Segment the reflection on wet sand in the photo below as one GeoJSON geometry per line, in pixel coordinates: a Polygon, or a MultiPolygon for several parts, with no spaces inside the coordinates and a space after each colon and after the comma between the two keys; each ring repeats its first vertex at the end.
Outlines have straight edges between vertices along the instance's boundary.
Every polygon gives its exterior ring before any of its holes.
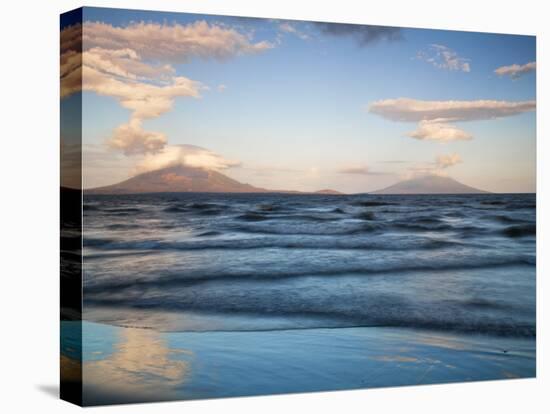
{"type": "Polygon", "coordinates": [[[467,345],[459,339],[442,335],[438,335],[434,333],[421,333],[411,332],[411,335],[414,335],[414,342],[431,346],[453,350],[459,351],[467,349],[467,345]]]}
{"type": "Polygon", "coordinates": [[[536,373],[535,343],[534,339],[450,334],[401,328],[360,328],[314,329],[245,332],[165,332],[84,322],[83,404],[88,405],[211,398],[395,386],[534,377],[536,373]]]}
{"type": "Polygon", "coordinates": [[[83,373],[85,388],[85,398],[96,404],[106,404],[120,401],[124,402],[172,399],[176,397],[176,387],[186,381],[190,371],[190,364],[189,360],[192,355],[190,351],[180,349],[176,350],[169,348],[161,333],[152,330],[142,329],[121,329],[113,353],[104,359],[84,362],[83,373]]]}
{"type": "Polygon", "coordinates": [[[60,373],[60,377],[61,381],[66,382],[75,383],[80,383],[81,379],[81,373],[82,371],[81,362],[75,359],[62,354],[60,357],[60,366],[61,368],[60,373]]]}

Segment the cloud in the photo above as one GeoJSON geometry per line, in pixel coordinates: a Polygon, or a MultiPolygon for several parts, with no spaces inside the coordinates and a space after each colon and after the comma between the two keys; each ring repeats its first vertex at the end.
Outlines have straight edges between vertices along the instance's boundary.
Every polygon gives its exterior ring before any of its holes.
{"type": "Polygon", "coordinates": [[[132,23],[122,28],[99,22],[87,22],[65,28],[61,34],[61,98],[66,97],[81,90],[115,98],[121,106],[131,110],[129,122],[118,126],[107,143],[109,147],[130,155],[157,153],[168,143],[163,133],[146,131],[141,127],[144,120],[158,117],[172,109],[175,99],[179,97],[199,98],[201,90],[207,89],[203,84],[176,74],[173,64],[186,63],[195,58],[223,60],[242,55],[259,53],[272,47],[271,43],[265,41],[254,43],[249,35],[241,33],[234,29],[202,21],[186,24],[132,23]]]}
{"type": "Polygon", "coordinates": [[[227,88],[228,87],[224,84],[219,84],[217,88],[218,92],[224,92],[227,88]]]}
{"type": "Polygon", "coordinates": [[[298,29],[297,29],[296,25],[289,22],[283,22],[278,25],[280,31],[287,33],[292,34],[303,40],[309,40],[310,36],[306,33],[298,29]]]}
{"type": "Polygon", "coordinates": [[[156,170],[173,166],[183,166],[213,170],[223,170],[241,165],[240,161],[231,160],[209,150],[197,146],[184,144],[182,145],[173,145],[164,147],[161,151],[156,154],[148,154],[136,165],[136,173],[156,170]]]}
{"type": "Polygon", "coordinates": [[[437,167],[437,168],[444,169],[451,167],[462,162],[462,160],[459,154],[455,153],[447,155],[440,155],[436,157],[435,163],[437,167]]]}
{"type": "Polygon", "coordinates": [[[151,79],[168,80],[175,74],[175,70],[170,64],[159,64],[155,65],[144,63],[141,57],[135,50],[128,48],[112,50],[95,47],[85,51],[84,61],[87,66],[98,70],[116,77],[125,78],[129,80],[144,80],[151,79]]]}
{"type": "Polygon", "coordinates": [[[105,71],[86,64],[87,53],[84,52],[84,61],[82,90],[91,91],[104,96],[109,96],[117,99],[122,106],[132,111],[132,118],[141,120],[149,118],[155,118],[172,109],[175,97],[200,97],[200,91],[203,87],[201,83],[179,76],[173,76],[167,84],[154,84],[147,82],[141,82],[126,78],[115,77],[105,71]]]}
{"type": "Polygon", "coordinates": [[[468,133],[453,125],[435,121],[424,120],[419,122],[417,129],[409,133],[408,136],[420,140],[432,140],[446,142],[460,140],[469,140],[473,137],[468,133]]]}
{"type": "Polygon", "coordinates": [[[99,47],[103,49],[118,50],[130,48],[138,51],[144,59],[149,60],[169,61],[175,63],[183,63],[188,62],[193,58],[225,60],[240,55],[253,54],[262,52],[273,47],[270,42],[264,41],[253,43],[248,36],[233,29],[214,24],[210,24],[205,21],[197,21],[186,25],[178,24],[164,24],[140,22],[132,23],[124,27],[120,27],[100,22],[84,22],[83,41],[86,48],[99,47]]]}
{"type": "Polygon", "coordinates": [[[338,37],[351,37],[357,41],[360,46],[367,46],[382,40],[391,41],[401,40],[402,36],[401,29],[397,27],[352,24],[316,22],[314,24],[323,34],[338,37]]]}
{"type": "Polygon", "coordinates": [[[146,131],[141,128],[141,123],[139,119],[133,119],[130,123],[121,125],[116,128],[111,139],[107,142],[109,147],[115,149],[120,150],[126,155],[149,154],[155,154],[161,151],[167,143],[167,138],[163,133],[146,131]]]}
{"type": "Polygon", "coordinates": [[[449,123],[498,119],[536,110],[536,101],[519,101],[515,102],[490,100],[460,101],[425,101],[406,98],[399,98],[376,101],[369,105],[368,111],[389,120],[399,122],[419,122],[416,130],[409,133],[408,136],[422,140],[432,140],[444,142],[459,140],[467,140],[473,138],[470,134],[449,123]]]}
{"type": "Polygon", "coordinates": [[[431,64],[437,68],[452,71],[457,71],[470,72],[470,68],[469,59],[461,57],[453,50],[446,46],[438,44],[431,44],[427,51],[421,51],[417,53],[417,58],[431,64]]]}
{"type": "Polygon", "coordinates": [[[515,64],[507,66],[503,66],[498,68],[494,71],[497,75],[502,77],[507,76],[515,80],[528,73],[536,71],[536,62],[533,61],[522,65],[515,64]]]}
{"type": "Polygon", "coordinates": [[[369,171],[368,167],[350,167],[348,168],[344,168],[338,171],[339,173],[348,174],[367,175],[369,174],[369,171]]]}
{"type": "Polygon", "coordinates": [[[427,176],[447,176],[447,169],[458,164],[463,162],[459,154],[453,153],[454,154],[442,155],[438,155],[434,161],[417,164],[409,168],[404,172],[403,177],[405,179],[409,179],[427,176]]]}
{"type": "MultiPolygon", "coordinates": [[[[82,69],[82,90],[91,91],[100,95],[114,97],[122,107],[129,109],[131,113],[129,122],[116,128],[112,136],[107,142],[109,147],[123,152],[128,155],[155,153],[162,149],[167,142],[167,138],[162,133],[146,131],[142,128],[142,121],[146,119],[155,118],[171,110],[176,97],[200,97],[199,91],[204,87],[199,83],[184,77],[174,76],[165,84],[153,84],[149,82],[136,81],[134,78],[138,72],[131,72],[129,76],[117,76],[112,73],[118,70],[116,62],[104,61],[100,64],[92,60],[92,64],[88,65],[87,57],[94,52],[83,52],[84,65],[82,69]]],[[[143,73],[142,68],[138,64],[139,73],[143,73]]]]}
{"type": "Polygon", "coordinates": [[[83,29],[82,24],[73,24],[62,29],[60,35],[60,54],[62,58],[68,52],[77,52],[77,53],[82,51],[82,35],[83,29]]]}
{"type": "Polygon", "coordinates": [[[462,101],[426,101],[407,98],[399,98],[376,101],[369,106],[369,112],[376,114],[393,121],[410,122],[416,122],[424,120],[470,121],[502,118],[536,110],[536,103],[534,100],[528,101],[518,101],[514,102],[508,101],[486,100],[462,101]]]}
{"type": "Polygon", "coordinates": [[[381,172],[371,171],[369,167],[365,166],[353,166],[351,167],[343,168],[339,170],[338,169],[338,173],[344,174],[363,175],[386,175],[386,173],[381,172]]]}

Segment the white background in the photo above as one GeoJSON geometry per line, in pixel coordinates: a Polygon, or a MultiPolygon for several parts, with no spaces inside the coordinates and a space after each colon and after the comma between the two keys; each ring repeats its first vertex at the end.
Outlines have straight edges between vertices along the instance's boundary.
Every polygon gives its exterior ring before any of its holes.
{"type": "MultiPolygon", "coordinates": [[[[0,410],[5,413],[22,412],[75,412],[78,408],[57,399],[59,334],[58,321],[58,227],[59,112],[58,107],[58,44],[59,14],[82,5],[77,0],[36,1],[11,0],[2,3],[0,66],[2,87],[0,91],[0,198],[0,235],[1,316],[0,410]]],[[[545,1],[420,0],[380,1],[339,0],[330,2],[295,0],[178,0],[111,0],[88,2],[86,6],[98,6],[342,22],[400,26],[531,34],[537,34],[537,71],[538,241],[537,248],[538,340],[537,379],[325,393],[120,406],[88,409],[130,413],[157,413],[183,411],[192,413],[223,412],[253,413],[262,412],[360,412],[487,413],[550,412],[550,370],[548,360],[548,319],[549,271],[548,220],[545,216],[549,207],[548,174],[549,170],[548,115],[549,72],[550,32],[545,1]]]]}

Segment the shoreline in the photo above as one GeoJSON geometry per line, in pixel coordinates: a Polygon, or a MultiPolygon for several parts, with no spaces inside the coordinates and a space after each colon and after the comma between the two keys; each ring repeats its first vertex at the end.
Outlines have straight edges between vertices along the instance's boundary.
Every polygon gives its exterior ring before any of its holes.
{"type": "Polygon", "coordinates": [[[123,402],[130,403],[176,399],[181,400],[328,391],[520,378],[536,377],[536,338],[518,338],[439,332],[420,329],[371,327],[315,329],[279,331],[210,332],[160,332],[150,329],[126,328],[92,322],[83,321],[83,385],[85,405],[103,405],[123,402]]]}

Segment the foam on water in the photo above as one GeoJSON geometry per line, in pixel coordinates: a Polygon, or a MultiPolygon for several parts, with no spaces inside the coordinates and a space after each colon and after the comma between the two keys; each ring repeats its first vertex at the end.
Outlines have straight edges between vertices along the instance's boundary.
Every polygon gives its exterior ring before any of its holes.
{"type": "Polygon", "coordinates": [[[531,337],[535,336],[535,195],[500,195],[373,196],[369,195],[339,196],[267,194],[152,194],[119,196],[86,196],[84,212],[84,272],[85,316],[95,321],[165,330],[250,330],[364,326],[393,326],[531,337]]]}

